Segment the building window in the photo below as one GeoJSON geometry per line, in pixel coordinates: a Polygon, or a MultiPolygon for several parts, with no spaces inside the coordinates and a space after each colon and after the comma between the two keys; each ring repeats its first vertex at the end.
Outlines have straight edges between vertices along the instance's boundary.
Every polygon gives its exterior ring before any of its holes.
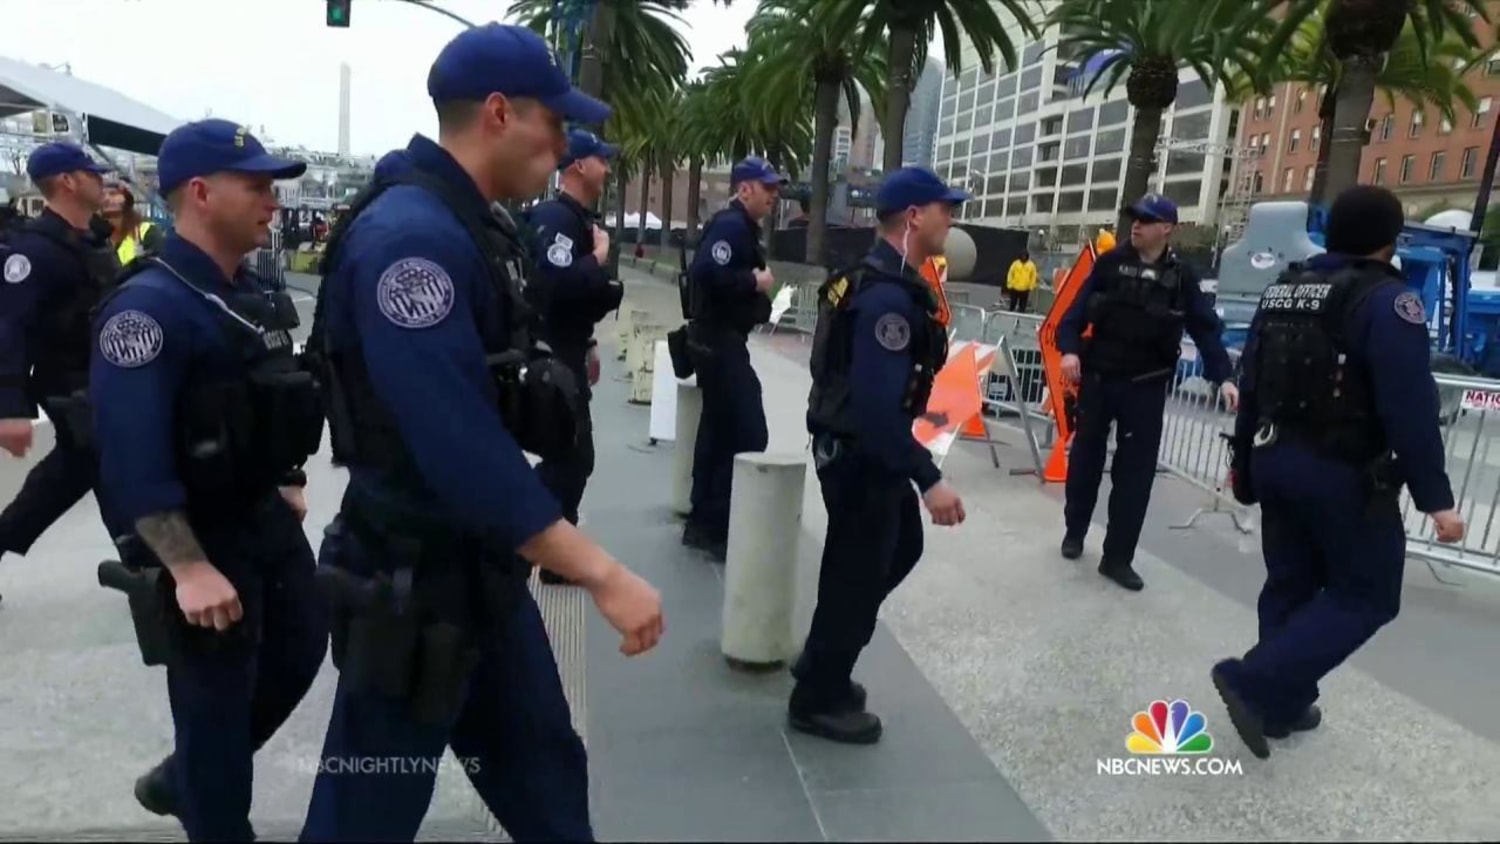
{"type": "Polygon", "coordinates": [[[1301,135],[1300,129],[1294,129],[1291,134],[1289,140],[1287,150],[1288,153],[1295,153],[1297,150],[1300,143],[1301,135]]]}
{"type": "Polygon", "coordinates": [[[1409,154],[1402,157],[1399,175],[1399,183],[1405,184],[1410,181],[1414,167],[1415,155],[1409,154]]]}
{"type": "Polygon", "coordinates": [[[1313,128],[1310,139],[1310,149],[1316,151],[1320,148],[1321,138],[1321,124],[1313,128]]]}
{"type": "Polygon", "coordinates": [[[1387,160],[1384,158],[1377,158],[1374,164],[1374,168],[1372,182],[1377,185],[1384,184],[1386,179],[1387,160]]]}
{"type": "Polygon", "coordinates": [[[1282,194],[1290,194],[1293,189],[1293,185],[1295,177],[1295,168],[1286,168],[1284,172],[1281,190],[1282,194]]]}
{"type": "Polygon", "coordinates": [[[1465,180],[1474,179],[1477,161],[1478,147],[1468,147],[1463,150],[1460,168],[1460,179],[1465,180]]]}
{"type": "Polygon", "coordinates": [[[1484,72],[1486,76],[1500,76],[1500,59],[1490,59],[1486,63],[1484,72]]]}
{"type": "Polygon", "coordinates": [[[1260,137],[1260,146],[1264,149],[1268,149],[1270,144],[1270,137],[1269,133],[1263,133],[1260,137]]]}
{"type": "Polygon", "coordinates": [[[1268,103],[1267,114],[1269,116],[1275,113],[1274,112],[1277,104],[1277,99],[1274,94],[1269,97],[1268,103]]]}
{"type": "Polygon", "coordinates": [[[1316,165],[1308,165],[1305,170],[1304,177],[1304,182],[1303,189],[1310,192],[1315,181],[1316,165]]]}
{"type": "Polygon", "coordinates": [[[1440,181],[1445,163],[1446,153],[1443,151],[1435,151],[1431,156],[1429,171],[1429,181],[1434,182],[1440,181]]]}
{"type": "Polygon", "coordinates": [[[1263,188],[1263,179],[1260,171],[1256,171],[1253,175],[1252,185],[1251,190],[1253,194],[1258,194],[1262,192],[1263,188]]]}
{"type": "Polygon", "coordinates": [[[1253,119],[1259,120],[1265,117],[1265,105],[1266,103],[1264,98],[1257,98],[1254,102],[1253,119]]]}
{"type": "Polygon", "coordinates": [[[1492,97],[1482,97],[1478,103],[1478,109],[1474,114],[1471,123],[1471,127],[1475,128],[1479,128],[1484,125],[1484,121],[1490,110],[1492,105],[1492,97]]]}
{"type": "Polygon", "coordinates": [[[1303,89],[1298,91],[1293,110],[1293,114],[1300,114],[1303,110],[1307,96],[1307,89],[1303,89]]]}
{"type": "Polygon", "coordinates": [[[1383,119],[1381,123],[1379,137],[1379,141],[1386,141],[1390,139],[1393,133],[1394,121],[1394,115],[1388,113],[1383,119]]]}
{"type": "Polygon", "coordinates": [[[1444,118],[1440,120],[1438,132],[1439,135],[1449,135],[1453,130],[1453,125],[1449,119],[1444,118]]]}
{"type": "Polygon", "coordinates": [[[1424,114],[1420,111],[1415,111],[1412,115],[1411,123],[1409,129],[1409,138],[1418,138],[1421,134],[1424,123],[1424,114]]]}

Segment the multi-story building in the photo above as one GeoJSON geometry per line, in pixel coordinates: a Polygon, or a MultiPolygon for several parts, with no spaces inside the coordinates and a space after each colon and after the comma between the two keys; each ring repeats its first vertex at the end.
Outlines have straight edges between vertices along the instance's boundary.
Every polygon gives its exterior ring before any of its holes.
{"type": "Polygon", "coordinates": [[[932,167],[934,161],[935,143],[939,124],[944,82],[944,67],[937,59],[929,57],[923,70],[912,92],[905,121],[902,153],[904,166],[932,167]]]}
{"type": "MultiPolygon", "coordinates": [[[[1472,112],[1455,103],[1455,120],[1449,121],[1430,105],[1425,111],[1400,98],[1393,103],[1385,94],[1378,91],[1369,116],[1370,138],[1362,153],[1358,180],[1362,183],[1384,185],[1400,196],[1409,216],[1425,217],[1448,208],[1471,209],[1476,199],[1486,154],[1494,129],[1493,111],[1500,96],[1500,58],[1472,70],[1464,80],[1478,98],[1478,109],[1472,112]]],[[[1244,105],[1238,143],[1259,150],[1259,156],[1241,162],[1233,178],[1233,194],[1254,201],[1307,198],[1313,185],[1323,132],[1319,113],[1326,88],[1283,83],[1268,96],[1253,98],[1244,105]]],[[[1481,29],[1480,36],[1488,46],[1494,38],[1481,29]]]]}
{"type": "MultiPolygon", "coordinates": [[[[938,174],[975,194],[976,200],[965,207],[964,217],[972,221],[1044,232],[1053,244],[1079,243],[1081,232],[1112,226],[1121,205],[1131,199],[1120,194],[1134,111],[1126,100],[1123,81],[1106,97],[1097,90],[1084,99],[1077,63],[1058,53],[1055,26],[1033,43],[1011,18],[1012,39],[1021,48],[1021,68],[984,75],[972,44],[963,44],[963,71],[945,78],[934,162],[938,174]]],[[[1171,145],[1157,152],[1158,166],[1148,187],[1178,203],[1183,223],[1214,223],[1229,174],[1230,140],[1235,136],[1238,108],[1227,102],[1221,85],[1211,90],[1190,70],[1184,68],[1175,105],[1164,115],[1162,136],[1171,145]]],[[[1044,14],[1055,3],[1043,2],[1044,14]]]]}

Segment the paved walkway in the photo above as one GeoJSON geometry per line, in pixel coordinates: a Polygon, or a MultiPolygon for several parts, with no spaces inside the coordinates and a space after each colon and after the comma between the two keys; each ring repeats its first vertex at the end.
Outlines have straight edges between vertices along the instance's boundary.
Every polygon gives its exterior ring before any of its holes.
{"type": "MultiPolygon", "coordinates": [[[[743,675],[727,669],[716,646],[723,585],[719,568],[680,547],[666,497],[671,444],[647,445],[647,407],[629,405],[621,364],[609,362],[595,402],[600,462],[585,505],[585,529],[661,587],[669,632],[656,653],[632,661],[617,655],[617,641],[577,590],[538,586],[578,722],[591,751],[595,829],[606,840],[692,840],[1371,839],[1494,839],[1500,831],[1500,757],[1492,716],[1497,673],[1482,670],[1500,649],[1495,585],[1478,578],[1450,588],[1412,568],[1404,617],[1325,687],[1326,726],[1261,763],[1237,745],[1206,676],[1213,659],[1242,650],[1251,642],[1258,548],[1210,521],[1183,533],[1164,528],[1190,513],[1197,500],[1172,481],[1160,482],[1139,568],[1150,584],[1141,595],[1125,594],[1094,574],[1089,558],[1073,564],[1055,556],[1062,523],[1057,491],[991,468],[987,452],[969,444],[956,448],[943,469],[964,494],[970,520],[958,530],[929,529],[924,562],[893,599],[859,672],[888,728],[882,744],[861,749],[831,746],[783,730],[787,675],[743,675]],[[1162,697],[1186,699],[1206,715],[1218,765],[1238,764],[1244,772],[1219,776],[1113,776],[1098,773],[1099,761],[1123,757],[1132,714],[1162,697]]],[[[129,781],[170,746],[163,672],[140,667],[122,599],[94,585],[93,567],[110,549],[88,500],[43,538],[30,558],[0,564],[0,838],[181,837],[133,804],[129,781]]],[[[329,664],[314,691],[258,761],[254,819],[263,838],[294,837],[305,809],[335,676],[329,664]]],[[[757,338],[752,355],[765,386],[773,450],[803,452],[807,345],[794,337],[757,338]]],[[[434,841],[494,834],[465,781],[444,773],[423,836],[434,841]]],[[[810,615],[824,514],[810,474],[801,539],[800,624],[810,615]]],[[[314,460],[308,533],[315,542],[335,507],[344,477],[321,457],[314,460]]],[[[674,289],[626,269],[632,303],[671,318],[674,289]]],[[[12,496],[31,460],[0,463],[0,496],[12,496]]],[[[1028,465],[1024,451],[1001,447],[1005,468],[1028,465]]],[[[45,453],[51,434],[39,428],[38,453],[45,453]]]]}

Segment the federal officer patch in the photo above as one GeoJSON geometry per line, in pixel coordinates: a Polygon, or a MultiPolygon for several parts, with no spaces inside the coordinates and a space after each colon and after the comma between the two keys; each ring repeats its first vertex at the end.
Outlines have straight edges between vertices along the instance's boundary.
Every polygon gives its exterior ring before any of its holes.
{"type": "Polygon", "coordinates": [[[400,327],[414,329],[430,327],[439,323],[451,312],[455,301],[455,289],[452,279],[443,268],[431,260],[413,257],[399,260],[386,269],[379,278],[377,286],[377,300],[380,311],[389,321],[400,327]]]}
{"type": "Polygon", "coordinates": [[[722,266],[728,264],[732,256],[732,250],[727,241],[721,240],[712,245],[711,252],[711,256],[716,263],[722,266]]]}
{"type": "Polygon", "coordinates": [[[107,361],[115,366],[128,369],[141,367],[156,359],[164,345],[164,333],[159,323],[150,315],[138,310],[127,310],[116,314],[105,323],[100,332],[98,343],[100,352],[107,361]]]}
{"type": "Polygon", "coordinates": [[[1425,309],[1421,300],[1414,292],[1407,291],[1399,294],[1394,300],[1394,309],[1397,316],[1403,320],[1415,324],[1422,325],[1426,323],[1425,309]]]}
{"type": "Polygon", "coordinates": [[[560,242],[554,242],[548,249],[546,255],[549,262],[554,266],[560,268],[566,268],[572,265],[573,259],[572,251],[570,247],[560,242]]]}
{"type": "Polygon", "coordinates": [[[910,325],[905,317],[896,313],[890,313],[881,317],[876,323],[875,330],[877,342],[886,349],[892,351],[904,351],[910,343],[910,325]]]}
{"type": "Polygon", "coordinates": [[[9,283],[18,283],[24,281],[30,274],[32,266],[28,256],[20,254],[12,254],[5,262],[3,270],[4,280],[9,283]]]}

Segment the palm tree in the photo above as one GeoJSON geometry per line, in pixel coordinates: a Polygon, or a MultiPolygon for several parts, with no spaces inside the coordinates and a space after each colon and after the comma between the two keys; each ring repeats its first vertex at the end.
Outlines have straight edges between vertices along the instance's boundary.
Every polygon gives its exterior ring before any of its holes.
{"type": "MultiPolygon", "coordinates": [[[[644,3],[640,0],[591,0],[593,7],[586,27],[581,34],[579,78],[579,88],[592,96],[603,97],[605,89],[605,63],[613,64],[611,51],[602,51],[598,45],[616,42],[616,31],[633,26],[634,10],[627,7],[649,5],[663,11],[680,12],[691,6],[694,0],[654,0],[644,3]]],[[[711,0],[713,5],[729,7],[734,0],[711,0]]],[[[574,0],[577,5],[587,8],[587,3],[574,0]]]]}
{"type": "MultiPolygon", "coordinates": [[[[1443,119],[1456,123],[1455,102],[1472,111],[1477,108],[1477,97],[1464,81],[1466,75],[1491,57],[1495,50],[1478,51],[1450,34],[1434,46],[1424,45],[1416,27],[1409,20],[1376,77],[1376,94],[1383,96],[1392,110],[1398,99],[1412,103],[1419,111],[1435,110],[1443,119]]],[[[1287,46],[1278,53],[1278,61],[1270,67],[1268,80],[1273,83],[1297,83],[1323,91],[1319,114],[1322,121],[1315,178],[1308,202],[1319,206],[1328,195],[1326,189],[1336,104],[1342,66],[1329,49],[1322,25],[1322,13],[1305,19],[1287,46]]],[[[1248,96],[1254,88],[1247,78],[1239,77],[1228,86],[1232,97],[1248,96]]],[[[1333,0],[1325,0],[1325,13],[1333,0]]]]}
{"type": "Polygon", "coordinates": [[[835,34],[847,38],[862,32],[866,49],[885,40],[887,72],[882,132],[885,145],[883,168],[886,173],[902,167],[904,129],[911,93],[926,61],[927,47],[937,32],[942,32],[948,71],[956,75],[962,70],[964,42],[971,43],[986,74],[995,72],[995,55],[998,51],[1008,70],[1017,65],[1017,51],[1000,10],[1018,22],[1026,35],[1034,39],[1039,34],[1030,14],[1033,0],[824,0],[820,5],[829,7],[829,20],[835,34]]]}
{"type": "Polygon", "coordinates": [[[1474,49],[1479,45],[1474,18],[1490,24],[1484,0],[1288,0],[1286,18],[1267,46],[1269,55],[1278,54],[1307,18],[1323,13],[1327,3],[1325,37],[1328,50],[1340,66],[1332,129],[1328,136],[1329,160],[1324,196],[1335,196],[1356,183],[1365,139],[1365,126],[1376,93],[1378,77],[1387,58],[1409,25],[1418,55],[1424,62],[1435,48],[1449,38],[1474,49]]]}
{"type": "MultiPolygon", "coordinates": [[[[1236,79],[1247,79],[1258,91],[1268,87],[1265,76],[1256,72],[1263,61],[1261,48],[1275,24],[1267,14],[1283,0],[1204,0],[1188,4],[1178,0],[1062,0],[1047,22],[1060,27],[1059,52],[1082,60],[1089,71],[1083,92],[1085,97],[1102,81],[1106,95],[1126,76],[1127,98],[1135,113],[1122,191],[1125,205],[1147,192],[1156,165],[1155,154],[1164,112],[1175,103],[1179,84],[1179,66],[1188,65],[1211,92],[1220,83],[1233,84],[1236,79]]],[[[1122,208],[1116,231],[1128,231],[1129,220],[1122,208]]]]}
{"type": "Polygon", "coordinates": [[[850,39],[831,16],[843,11],[824,0],[763,0],[749,26],[749,49],[756,62],[750,76],[751,106],[772,126],[782,126],[811,110],[814,124],[811,174],[810,221],[806,244],[806,262],[821,265],[825,234],[833,142],[839,116],[839,99],[844,98],[852,125],[857,125],[861,112],[861,92],[868,94],[872,103],[879,101],[886,74],[881,50],[868,48],[861,40],[850,39]]]}

